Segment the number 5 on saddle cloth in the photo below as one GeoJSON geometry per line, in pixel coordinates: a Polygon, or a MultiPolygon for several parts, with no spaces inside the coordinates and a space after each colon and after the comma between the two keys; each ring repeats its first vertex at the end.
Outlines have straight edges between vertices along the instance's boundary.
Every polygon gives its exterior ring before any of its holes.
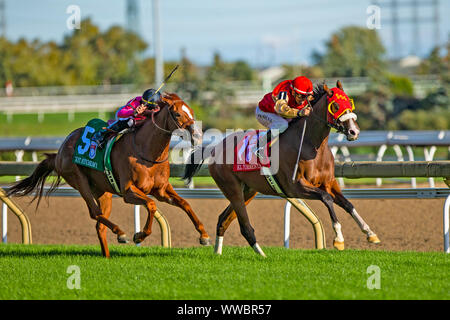
{"type": "MultiPolygon", "coordinates": [[[[75,145],[75,151],[72,159],[73,163],[104,172],[115,191],[120,195],[120,191],[112,173],[112,168],[110,158],[111,151],[114,143],[123,135],[124,130],[122,130],[111,138],[104,149],[98,148],[98,144],[94,139],[95,134],[103,130],[106,132],[107,123],[99,119],[92,119],[86,125],[82,134],[75,145]]],[[[106,137],[103,137],[104,141],[106,142],[106,137]]]]}

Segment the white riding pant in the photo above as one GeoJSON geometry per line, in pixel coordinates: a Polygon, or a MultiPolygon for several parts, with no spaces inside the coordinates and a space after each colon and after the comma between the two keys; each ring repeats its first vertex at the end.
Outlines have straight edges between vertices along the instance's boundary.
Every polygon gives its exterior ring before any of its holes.
{"type": "MultiPolygon", "coordinates": [[[[279,132],[279,134],[283,133],[288,127],[290,119],[286,119],[279,115],[274,113],[267,112],[261,111],[258,105],[255,112],[255,114],[258,121],[258,122],[269,129],[277,129],[279,132]]],[[[274,137],[272,134],[272,138],[274,137]]]]}

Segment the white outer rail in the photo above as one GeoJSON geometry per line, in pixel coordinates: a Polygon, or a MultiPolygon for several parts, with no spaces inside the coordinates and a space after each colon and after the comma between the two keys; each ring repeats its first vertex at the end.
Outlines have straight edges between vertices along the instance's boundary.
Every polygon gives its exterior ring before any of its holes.
{"type": "MultiPolygon", "coordinates": [[[[405,189],[389,189],[347,189],[343,190],[343,195],[350,199],[427,199],[446,198],[443,209],[443,224],[444,246],[444,252],[450,253],[449,234],[449,223],[450,219],[449,215],[450,207],[450,188],[427,188],[405,189]]],[[[224,199],[222,192],[218,189],[200,189],[176,188],[177,193],[183,198],[192,199],[224,199]]],[[[287,201],[284,214],[284,245],[287,249],[289,246],[290,216],[291,204],[287,201]]],[[[79,197],[79,193],[71,187],[59,187],[51,196],[79,197]]],[[[135,220],[135,230],[140,232],[140,221],[139,206],[135,206],[134,212],[135,220]]],[[[255,199],[280,199],[280,197],[258,194],[255,199]]],[[[6,242],[7,227],[6,222],[2,224],[2,237],[4,242],[6,242]]],[[[7,212],[5,206],[3,206],[3,221],[5,221],[7,212]]]]}
{"type": "Polygon", "coordinates": [[[443,219],[443,223],[444,243],[444,252],[448,254],[449,252],[450,254],[450,245],[449,226],[450,222],[449,224],[450,216],[449,218],[450,204],[450,195],[449,195],[446,200],[444,206],[443,219]]]}
{"type": "MultiPolygon", "coordinates": [[[[407,198],[414,198],[418,199],[431,198],[439,198],[446,195],[445,194],[445,190],[448,194],[443,207],[443,227],[444,249],[444,253],[450,253],[450,237],[449,233],[450,217],[450,189],[441,189],[444,193],[438,194],[436,188],[425,188],[421,189],[412,189],[418,191],[415,197],[413,192],[405,192],[405,190],[411,191],[411,189],[381,189],[384,190],[388,190],[393,193],[389,196],[384,192],[380,193],[381,197],[377,197],[374,193],[370,198],[383,198],[383,195],[386,195],[386,198],[396,199],[407,198]]],[[[288,201],[285,206],[284,215],[284,247],[289,249],[290,229],[290,214],[292,206],[288,201]]],[[[365,191],[376,192],[380,189],[362,189],[365,191]]],[[[364,199],[364,195],[359,195],[355,198],[364,199]]],[[[346,194],[346,198],[352,198],[352,195],[346,194]]],[[[344,194],[347,193],[343,189],[344,194]]]]}

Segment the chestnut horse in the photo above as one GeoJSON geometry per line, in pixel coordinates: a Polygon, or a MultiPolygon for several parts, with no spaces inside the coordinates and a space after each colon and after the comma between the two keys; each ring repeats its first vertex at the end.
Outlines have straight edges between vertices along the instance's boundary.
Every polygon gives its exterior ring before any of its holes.
{"type": "MultiPolygon", "coordinates": [[[[170,166],[168,161],[170,140],[173,132],[178,129],[185,129],[189,131],[192,141],[201,138],[201,134],[194,129],[194,113],[190,107],[174,93],[164,93],[157,109],[145,111],[146,120],[136,129],[126,134],[116,142],[111,152],[111,161],[114,175],[120,190],[120,195],[126,203],[145,206],[148,212],[147,220],[142,232],[134,234],[133,241],[138,244],[151,234],[152,223],[156,207],[155,201],[146,195],[150,194],[158,200],[180,207],[187,213],[200,235],[200,244],[209,245],[209,237],[203,225],[187,202],[179,196],[169,182],[170,172],[170,166]]],[[[125,233],[120,227],[109,220],[113,194],[117,194],[114,190],[103,172],[74,164],[72,160],[76,143],[85,128],[78,128],[68,135],[56,154],[46,154],[47,158],[41,162],[31,176],[15,184],[9,191],[9,195],[23,196],[37,190],[34,200],[38,197],[38,205],[42,195],[44,183],[47,177],[54,170],[58,176],[58,180],[49,191],[53,191],[59,183],[61,177],[70,185],[78,191],[88,206],[90,217],[97,221],[96,228],[102,251],[103,256],[110,257],[106,236],[106,230],[107,226],[116,235],[120,244],[129,242],[125,233]]]]}
{"type": "MultiPolygon", "coordinates": [[[[356,122],[356,117],[351,108],[345,110],[336,120],[331,121],[329,115],[336,113],[341,107],[334,97],[334,92],[325,85],[316,86],[314,93],[314,101],[313,110],[309,116],[291,121],[289,127],[279,138],[279,155],[283,155],[279,162],[279,169],[275,176],[286,197],[308,199],[321,200],[328,209],[336,236],[333,243],[334,247],[339,250],[344,250],[344,238],[341,231],[341,226],[337,218],[333,206],[334,202],[352,216],[371,243],[380,243],[379,239],[357,212],[354,207],[343,195],[334,175],[334,158],[328,144],[328,139],[331,126],[338,128],[345,134],[348,140],[357,140],[359,133],[359,128],[356,122]],[[297,158],[303,126],[306,120],[308,125],[306,129],[297,172],[294,183],[292,177],[297,158]]],[[[209,164],[210,173],[230,204],[218,218],[215,252],[221,254],[224,234],[230,224],[237,216],[241,233],[258,254],[265,256],[258,244],[247,214],[246,205],[255,197],[258,192],[269,195],[279,196],[269,185],[265,178],[259,171],[239,172],[233,172],[233,165],[222,160],[231,158],[226,156],[226,152],[234,152],[234,148],[225,147],[234,145],[235,134],[231,134],[214,148],[214,159],[222,159],[209,164]]],[[[203,160],[199,163],[194,163],[194,159],[203,159],[198,153],[205,149],[198,149],[191,154],[190,163],[186,165],[184,179],[191,179],[200,167],[203,160]]],[[[338,80],[337,87],[343,92],[342,84],[338,80]]]]}

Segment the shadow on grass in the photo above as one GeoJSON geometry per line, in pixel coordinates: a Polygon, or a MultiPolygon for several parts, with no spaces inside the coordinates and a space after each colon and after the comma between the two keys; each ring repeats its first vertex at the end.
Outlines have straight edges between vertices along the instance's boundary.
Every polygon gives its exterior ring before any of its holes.
{"type": "MultiPolygon", "coordinates": [[[[73,247],[47,248],[43,246],[10,247],[6,246],[0,246],[0,258],[15,257],[33,257],[40,258],[61,256],[62,257],[94,257],[103,258],[100,247],[96,248],[79,248],[73,247]]],[[[110,255],[111,259],[123,257],[143,257],[141,258],[149,257],[183,257],[195,256],[195,254],[191,251],[178,248],[144,247],[137,249],[133,249],[125,248],[123,249],[117,248],[110,248],[110,255]]]]}

